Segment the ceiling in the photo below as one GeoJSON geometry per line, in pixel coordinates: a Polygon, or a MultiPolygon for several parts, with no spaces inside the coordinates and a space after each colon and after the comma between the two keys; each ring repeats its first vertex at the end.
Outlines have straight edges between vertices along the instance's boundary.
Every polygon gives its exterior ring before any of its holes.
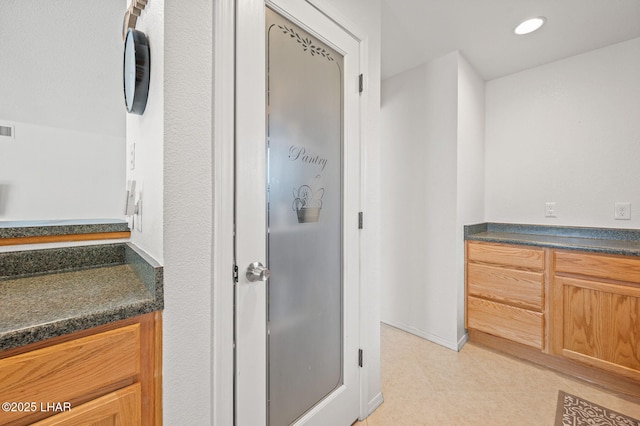
{"type": "Polygon", "coordinates": [[[460,51],[471,63],[485,80],[489,80],[619,42],[640,37],[640,0],[382,0],[382,79],[386,78],[456,50],[460,51]],[[512,31],[523,19],[544,15],[547,19],[546,24],[539,31],[523,36],[516,36],[512,31]]]}

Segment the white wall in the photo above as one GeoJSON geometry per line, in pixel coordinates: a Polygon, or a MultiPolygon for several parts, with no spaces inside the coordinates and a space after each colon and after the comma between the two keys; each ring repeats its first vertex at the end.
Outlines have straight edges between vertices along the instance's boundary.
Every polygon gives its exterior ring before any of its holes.
{"type": "Polygon", "coordinates": [[[638,164],[640,152],[640,38],[631,40],[487,82],[486,89],[486,221],[560,225],[635,228],[640,227],[640,168],[638,164]],[[630,221],[613,220],[613,213],[615,201],[628,201],[632,204],[630,221]],[[548,201],[557,202],[557,218],[544,218],[544,204],[548,201]]]}
{"type": "Polygon", "coordinates": [[[7,0],[0,2],[0,49],[4,58],[0,62],[0,125],[15,126],[15,139],[0,138],[0,220],[95,218],[121,218],[124,202],[124,186],[125,114],[122,84],[122,51],[121,28],[125,1],[79,0],[64,0],[53,2],[42,0],[7,0]]]}
{"type": "Polygon", "coordinates": [[[165,308],[163,314],[163,423],[170,425],[176,424],[205,425],[212,424],[212,232],[212,73],[213,44],[212,39],[212,3],[205,1],[191,2],[188,8],[181,3],[150,0],[135,27],[147,34],[151,51],[151,77],[147,107],[142,116],[127,115],[127,147],[135,143],[135,170],[127,170],[127,177],[142,183],[142,232],[133,231],[132,241],[163,264],[165,308]]]}
{"type": "Polygon", "coordinates": [[[484,97],[482,81],[467,61],[457,51],[382,81],[382,87],[382,224],[382,321],[454,349],[458,349],[466,335],[463,328],[464,284],[461,258],[463,254],[462,227],[467,221],[481,220],[483,215],[483,139],[482,134],[484,97]]]}
{"type": "Polygon", "coordinates": [[[124,205],[124,150],[125,136],[114,136],[92,132],[85,132],[62,128],[43,126],[27,122],[0,120],[0,125],[15,125],[15,138],[6,140],[0,137],[0,220],[34,220],[122,218],[124,205]]]}
{"type": "Polygon", "coordinates": [[[211,1],[199,0],[186,5],[182,2],[165,2],[164,26],[165,30],[164,71],[164,179],[163,202],[165,289],[165,304],[163,334],[163,376],[164,425],[212,425],[212,359],[214,348],[212,342],[212,286],[230,283],[213,283],[212,248],[213,159],[212,154],[213,13],[211,1]]]}
{"type": "Polygon", "coordinates": [[[381,164],[381,195],[382,199],[381,210],[382,227],[381,232],[381,258],[385,260],[381,265],[381,321],[406,329],[413,327],[422,329],[426,289],[423,283],[422,273],[428,241],[424,224],[427,212],[425,191],[421,172],[424,166],[422,161],[426,154],[425,140],[426,124],[424,113],[426,109],[426,65],[422,65],[382,81],[381,91],[381,157],[385,159],[381,164]]]}
{"type": "Polygon", "coordinates": [[[466,331],[464,327],[464,278],[464,225],[484,222],[485,209],[485,83],[474,68],[463,56],[459,54],[458,69],[458,124],[457,129],[458,137],[457,160],[457,205],[456,250],[457,299],[458,303],[457,336],[459,342],[466,337],[466,331]]]}
{"type": "Polygon", "coordinates": [[[163,180],[164,138],[164,0],[154,0],[149,2],[138,19],[136,29],[145,33],[149,42],[151,63],[150,68],[150,81],[147,105],[143,115],[127,114],[126,121],[126,179],[136,181],[136,201],[141,200],[141,215],[134,217],[131,241],[161,263],[163,262],[163,198],[164,184],[163,180]],[[130,167],[131,150],[133,146],[134,152],[134,169],[130,167]]]}

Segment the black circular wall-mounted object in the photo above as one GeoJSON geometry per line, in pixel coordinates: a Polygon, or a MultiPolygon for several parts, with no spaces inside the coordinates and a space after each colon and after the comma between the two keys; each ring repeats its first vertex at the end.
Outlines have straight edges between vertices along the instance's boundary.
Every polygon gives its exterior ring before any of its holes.
{"type": "Polygon", "coordinates": [[[141,115],[145,112],[149,89],[150,67],[150,51],[147,38],[143,32],[130,28],[127,32],[125,40],[124,54],[123,77],[125,104],[128,112],[135,114],[141,115]]]}

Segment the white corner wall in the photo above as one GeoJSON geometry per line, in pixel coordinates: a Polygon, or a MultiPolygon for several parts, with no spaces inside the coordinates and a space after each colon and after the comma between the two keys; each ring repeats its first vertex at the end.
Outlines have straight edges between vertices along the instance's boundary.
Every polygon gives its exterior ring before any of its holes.
{"type": "Polygon", "coordinates": [[[77,0],[54,2],[44,0],[0,1],[0,36],[3,58],[0,62],[0,125],[15,127],[15,138],[0,137],[0,220],[12,220],[121,218],[124,201],[125,115],[122,85],[122,51],[121,28],[125,1],[77,0]]]}
{"type": "Polygon", "coordinates": [[[163,422],[167,425],[213,425],[213,410],[212,361],[214,349],[212,335],[212,286],[228,283],[214,283],[212,278],[213,164],[212,148],[213,44],[213,5],[211,1],[195,1],[186,6],[184,2],[168,1],[164,3],[164,79],[163,220],[163,241],[165,308],[163,315],[163,422]]]}
{"type": "Polygon", "coordinates": [[[640,151],[640,37],[487,82],[486,90],[486,221],[558,225],[633,228],[640,228],[640,168],[638,164],[640,151]],[[631,201],[631,221],[613,220],[614,203],[618,201],[631,201]],[[544,213],[545,202],[557,202],[557,218],[545,218],[544,213]]]}
{"type": "Polygon", "coordinates": [[[164,140],[164,29],[164,0],[151,0],[137,20],[136,29],[145,33],[149,42],[151,63],[150,68],[150,81],[147,105],[143,115],[126,114],[126,180],[136,180],[136,200],[141,202],[141,214],[135,217],[131,237],[131,241],[162,264],[163,260],[163,199],[164,184],[163,180],[164,140]],[[133,148],[134,154],[134,169],[131,168],[131,152],[133,148]]]}
{"type": "Polygon", "coordinates": [[[462,346],[467,337],[464,326],[465,304],[464,225],[474,224],[484,222],[485,212],[485,142],[484,138],[485,130],[485,83],[474,68],[463,56],[459,54],[458,69],[458,118],[457,181],[456,261],[457,305],[457,329],[458,347],[462,346]]]}
{"type": "Polygon", "coordinates": [[[151,77],[148,101],[144,115],[127,115],[127,178],[142,184],[142,231],[132,231],[132,241],[164,265],[163,357],[163,423],[170,425],[208,425],[213,423],[212,354],[212,174],[213,170],[212,143],[213,19],[211,2],[198,2],[186,7],[181,3],[150,0],[135,27],[147,35],[151,51],[151,77]],[[135,170],[129,170],[129,148],[135,143],[135,170]]]}
{"type": "Polygon", "coordinates": [[[383,81],[382,90],[382,202],[382,321],[457,351],[466,339],[464,324],[464,254],[463,225],[483,221],[484,213],[484,82],[464,57],[456,51],[383,81]]]}

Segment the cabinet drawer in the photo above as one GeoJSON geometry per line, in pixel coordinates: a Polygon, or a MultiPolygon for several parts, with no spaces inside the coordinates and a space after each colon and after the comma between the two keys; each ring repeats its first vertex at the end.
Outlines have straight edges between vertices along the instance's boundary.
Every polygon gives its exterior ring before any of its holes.
{"type": "Polygon", "coordinates": [[[467,258],[469,261],[482,262],[515,267],[519,267],[537,270],[544,270],[544,250],[525,246],[510,246],[499,244],[489,244],[485,243],[469,242],[467,249],[467,258]]]}
{"type": "Polygon", "coordinates": [[[543,314],[536,312],[495,302],[477,298],[470,296],[467,300],[468,327],[471,328],[540,349],[543,349],[544,323],[543,314]]]}
{"type": "MultiPolygon", "coordinates": [[[[43,348],[0,360],[0,401],[24,401],[40,403],[55,402],[69,402],[74,406],[88,397],[100,395],[101,391],[107,392],[117,385],[133,383],[140,373],[140,324],[133,324],[128,326],[43,348]]],[[[0,412],[0,425],[34,414],[15,412],[0,412]]]]}
{"type": "Polygon", "coordinates": [[[560,272],[584,275],[604,279],[616,280],[636,283],[640,283],[640,258],[632,257],[623,257],[560,251],[555,252],[555,271],[560,272]]]}
{"type": "Polygon", "coordinates": [[[468,293],[473,296],[481,297],[529,309],[540,311],[544,310],[544,276],[542,272],[533,272],[469,263],[467,273],[468,293]]]}

